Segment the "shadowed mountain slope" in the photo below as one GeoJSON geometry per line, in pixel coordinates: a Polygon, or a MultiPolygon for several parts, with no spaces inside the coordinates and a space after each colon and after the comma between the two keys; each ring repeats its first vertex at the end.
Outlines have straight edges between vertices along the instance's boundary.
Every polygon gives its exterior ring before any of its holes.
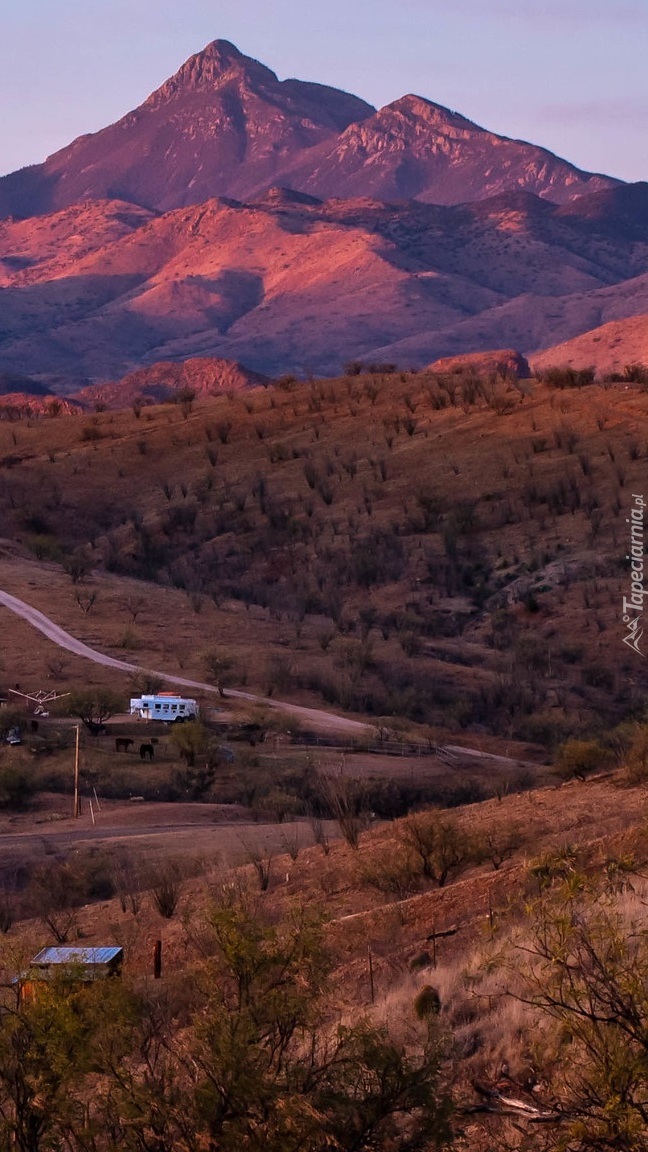
{"type": "Polygon", "coordinates": [[[526,353],[572,337],[605,321],[648,311],[648,185],[613,189],[561,207],[522,191],[467,205],[388,204],[369,199],[321,202],[308,196],[275,188],[251,205],[222,199],[161,214],[117,201],[87,201],[46,217],[0,223],[1,310],[0,369],[42,378],[48,385],[61,374],[87,383],[117,379],[143,365],[201,357],[238,361],[263,374],[337,372],[351,357],[393,361],[405,365],[425,365],[437,357],[512,346],[526,353]]]}

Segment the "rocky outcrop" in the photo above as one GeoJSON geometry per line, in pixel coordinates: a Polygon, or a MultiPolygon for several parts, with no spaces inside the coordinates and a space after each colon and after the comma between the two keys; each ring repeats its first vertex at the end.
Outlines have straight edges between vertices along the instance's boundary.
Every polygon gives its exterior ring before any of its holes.
{"type": "Polygon", "coordinates": [[[515,377],[519,379],[528,378],[532,373],[527,359],[520,353],[513,349],[501,349],[491,351],[472,353],[438,359],[428,366],[428,371],[436,374],[455,375],[469,372],[482,376],[497,374],[515,377]]]}
{"type": "Polygon", "coordinates": [[[160,362],[146,367],[129,374],[119,381],[88,387],[75,394],[74,399],[85,407],[92,407],[99,404],[108,408],[124,408],[136,401],[147,403],[159,403],[172,399],[180,394],[192,395],[198,398],[270,384],[267,377],[249,370],[239,363],[215,358],[191,358],[182,362],[160,362]]]}

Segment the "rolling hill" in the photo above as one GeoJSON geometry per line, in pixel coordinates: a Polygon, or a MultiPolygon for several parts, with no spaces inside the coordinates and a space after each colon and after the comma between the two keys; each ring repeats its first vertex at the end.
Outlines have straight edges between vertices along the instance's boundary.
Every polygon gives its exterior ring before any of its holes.
{"type": "Polygon", "coordinates": [[[627,365],[638,364],[648,365],[648,314],[641,314],[627,319],[611,321],[548,349],[533,357],[533,368],[537,371],[552,367],[569,366],[580,370],[594,365],[601,374],[606,375],[623,372],[627,365]]]}
{"type": "Polygon", "coordinates": [[[560,206],[521,191],[462,206],[438,206],[414,202],[395,206],[368,199],[322,201],[276,188],[252,205],[222,199],[164,213],[131,207],[123,201],[86,201],[48,216],[0,224],[0,248],[3,258],[1,369],[56,382],[57,391],[114,379],[154,362],[204,357],[238,361],[265,375],[335,373],[352,357],[422,366],[441,356],[512,346],[526,353],[569,338],[607,319],[648,310],[648,186],[626,186],[560,206]]]}

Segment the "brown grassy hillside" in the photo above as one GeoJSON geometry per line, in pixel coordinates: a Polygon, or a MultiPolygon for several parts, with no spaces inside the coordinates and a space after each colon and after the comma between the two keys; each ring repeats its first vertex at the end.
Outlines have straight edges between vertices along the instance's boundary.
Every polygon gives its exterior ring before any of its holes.
{"type": "MultiPolygon", "coordinates": [[[[213,974],[218,951],[210,920],[242,902],[255,916],[256,931],[277,931],[299,923],[305,909],[319,909],[331,976],[328,998],[316,1004],[319,1030],[369,1021],[387,1029],[395,1043],[415,1051],[420,1041],[412,1007],[424,989],[434,989],[440,1011],[430,1026],[444,1034],[442,1084],[452,1097],[457,1138],[450,1146],[479,1152],[498,1147],[540,1152],[571,1132],[597,1132],[598,1103],[584,1094],[595,1056],[584,1051],[579,1036],[564,1036],[541,1004],[541,987],[551,987],[542,966],[540,924],[550,933],[558,909],[579,908],[584,925],[597,913],[609,917],[609,899],[597,889],[596,874],[609,876],[619,922],[629,926],[640,917],[646,847],[643,788],[629,788],[618,778],[547,789],[457,810],[449,823],[471,848],[460,854],[442,887],[421,874],[420,859],[412,849],[412,829],[428,827],[440,816],[430,813],[362,833],[356,851],[340,840],[310,848],[299,824],[285,827],[284,851],[276,841],[267,886],[260,892],[256,868],[250,864],[231,871],[215,851],[206,850],[199,867],[176,873],[177,906],[167,918],[157,908],[163,864],[155,877],[112,855],[121,897],[78,909],[68,936],[86,946],[119,943],[126,950],[125,981],[158,1006],[157,1027],[166,1029],[165,1051],[172,1060],[185,1051],[209,1006],[200,995],[205,977],[213,974]],[[154,941],[163,941],[164,973],[158,988],[149,984],[154,941]],[[500,864],[491,847],[508,842],[512,846],[500,864]],[[580,1086],[570,1074],[577,1071],[585,1078],[580,1086]],[[562,886],[566,878],[571,890],[566,898],[562,886]],[[547,984],[533,983],[540,973],[547,984]]],[[[3,944],[2,965],[10,973],[48,939],[42,916],[10,927],[3,944]]],[[[164,1090],[157,1101],[172,1109],[173,1096],[164,1090]]],[[[639,995],[633,986],[627,990],[628,1005],[639,995]]],[[[631,1117],[635,1106],[630,1099],[623,1104],[631,1117]]],[[[152,1086],[159,1067],[148,1067],[152,1086]]],[[[608,1110],[604,1123],[614,1126],[608,1110]]]]}
{"type": "Polygon", "coordinates": [[[572,339],[548,349],[532,357],[534,370],[541,372],[548,368],[567,365],[578,370],[594,365],[601,376],[623,373],[626,366],[648,362],[648,317],[644,314],[624,319],[611,321],[572,339]]]}
{"type": "Polygon", "coordinates": [[[643,707],[644,660],[622,645],[621,598],[626,585],[627,517],[635,492],[641,492],[646,454],[646,397],[640,389],[594,387],[560,392],[538,384],[515,386],[408,374],[291,384],[195,404],[0,424],[4,477],[0,498],[4,532],[42,561],[63,561],[70,575],[58,577],[85,635],[92,634],[99,608],[76,603],[92,570],[159,584],[166,598],[174,588],[183,612],[158,614],[150,601],[129,629],[126,608],[106,613],[112,636],[145,651],[154,617],[165,647],[195,669],[205,648],[223,646],[235,662],[232,681],[377,717],[395,715],[417,722],[553,743],[569,733],[609,727],[643,707]]]}

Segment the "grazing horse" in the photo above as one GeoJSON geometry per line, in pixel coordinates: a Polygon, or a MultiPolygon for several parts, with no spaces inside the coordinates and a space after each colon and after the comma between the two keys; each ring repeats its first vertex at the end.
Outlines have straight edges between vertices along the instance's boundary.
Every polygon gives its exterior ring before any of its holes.
{"type": "Polygon", "coordinates": [[[134,741],[132,738],[122,737],[117,737],[115,740],[115,749],[117,752],[122,751],[127,752],[132,745],[133,747],[134,741]]]}
{"type": "Polygon", "coordinates": [[[149,760],[152,760],[154,756],[154,745],[151,743],[141,743],[139,752],[141,760],[143,760],[148,756],[149,760]]]}

